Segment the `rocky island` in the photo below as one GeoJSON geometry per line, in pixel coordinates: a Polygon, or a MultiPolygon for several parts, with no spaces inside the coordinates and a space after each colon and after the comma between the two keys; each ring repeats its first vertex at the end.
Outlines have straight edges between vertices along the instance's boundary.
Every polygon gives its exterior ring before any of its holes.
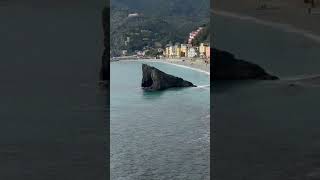
{"type": "Polygon", "coordinates": [[[279,79],[278,77],[268,74],[264,69],[257,65],[240,59],[234,58],[236,57],[232,54],[228,52],[216,49],[213,49],[213,58],[212,62],[213,68],[213,80],[251,80],[249,79],[256,80],[275,80],[279,79]]]}
{"type": "Polygon", "coordinates": [[[150,66],[146,64],[142,64],[142,74],[143,76],[141,86],[142,86],[144,90],[152,91],[163,90],[170,88],[179,87],[196,87],[195,85],[188,81],[186,81],[181,78],[170,75],[163,72],[154,67],[150,66]]]}

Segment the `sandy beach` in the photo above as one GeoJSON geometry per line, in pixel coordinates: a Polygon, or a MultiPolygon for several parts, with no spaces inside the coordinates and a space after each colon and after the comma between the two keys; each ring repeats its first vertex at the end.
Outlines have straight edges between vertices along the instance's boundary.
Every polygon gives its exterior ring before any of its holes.
{"type": "Polygon", "coordinates": [[[237,15],[240,17],[248,16],[264,21],[283,24],[288,25],[284,28],[288,29],[289,27],[295,31],[302,31],[299,33],[308,33],[312,37],[311,35],[315,36],[320,35],[320,24],[318,23],[320,19],[320,4],[316,4],[316,8],[313,9],[311,14],[308,13],[309,4],[305,4],[303,0],[271,0],[267,1],[247,0],[238,1],[226,0],[214,0],[214,6],[213,13],[215,14],[228,16],[237,15]],[[267,6],[264,9],[260,8],[264,4],[267,6]]]}
{"type": "Polygon", "coordinates": [[[138,59],[136,60],[120,60],[123,61],[137,61],[154,62],[167,63],[181,67],[192,69],[206,74],[209,75],[210,75],[210,64],[205,64],[202,59],[197,59],[193,61],[180,59],[138,59]]]}
{"type": "Polygon", "coordinates": [[[160,61],[170,63],[177,65],[180,65],[188,67],[193,69],[197,69],[201,71],[208,72],[206,73],[210,75],[210,64],[205,64],[202,59],[198,59],[194,61],[186,60],[183,61],[182,59],[168,59],[164,60],[160,60],[160,61]]]}

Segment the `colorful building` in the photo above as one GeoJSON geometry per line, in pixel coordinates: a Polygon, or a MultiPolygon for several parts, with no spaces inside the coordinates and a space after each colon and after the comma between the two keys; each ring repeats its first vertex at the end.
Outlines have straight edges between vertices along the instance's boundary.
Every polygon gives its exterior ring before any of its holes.
{"type": "MultiPolygon", "coordinates": [[[[210,45],[206,43],[201,43],[200,46],[196,47],[197,46],[192,46],[192,44],[178,44],[178,43],[174,45],[169,45],[169,44],[163,49],[163,53],[164,57],[169,58],[178,58],[187,57],[192,58],[197,57],[206,58],[210,58],[210,45]]],[[[157,50],[160,52],[161,47],[157,50]]]]}
{"type": "Polygon", "coordinates": [[[208,46],[203,43],[201,43],[199,47],[199,55],[201,58],[205,58],[206,54],[206,47],[208,46]]]}
{"type": "Polygon", "coordinates": [[[203,29],[203,27],[199,27],[197,30],[193,31],[190,33],[189,32],[188,44],[191,44],[194,38],[199,35],[199,34],[203,29]]]}
{"type": "Polygon", "coordinates": [[[167,45],[164,52],[164,56],[168,58],[169,58],[169,53],[170,55],[169,51],[170,53],[169,49],[170,47],[171,46],[167,45]]]}
{"type": "Polygon", "coordinates": [[[179,44],[177,44],[174,46],[175,52],[174,57],[176,58],[180,58],[181,56],[181,48],[179,44]]]}
{"type": "Polygon", "coordinates": [[[209,46],[206,47],[206,51],[205,55],[206,53],[206,58],[209,58],[210,60],[210,54],[211,50],[209,46]]]}
{"type": "Polygon", "coordinates": [[[171,46],[169,48],[169,58],[172,58],[174,54],[174,48],[175,47],[171,46]]]}
{"type": "Polygon", "coordinates": [[[181,44],[181,57],[188,57],[188,46],[185,44],[181,44]]]}

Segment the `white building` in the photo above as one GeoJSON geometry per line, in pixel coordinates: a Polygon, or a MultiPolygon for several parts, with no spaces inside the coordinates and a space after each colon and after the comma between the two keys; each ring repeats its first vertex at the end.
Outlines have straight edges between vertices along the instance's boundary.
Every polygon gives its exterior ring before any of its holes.
{"type": "Polygon", "coordinates": [[[127,16],[129,17],[138,17],[140,15],[137,13],[132,13],[127,16]]]}
{"type": "Polygon", "coordinates": [[[127,50],[122,50],[122,55],[125,56],[127,55],[127,50]]]}
{"type": "Polygon", "coordinates": [[[137,51],[137,55],[140,56],[145,56],[145,52],[143,51],[137,51]]]}
{"type": "Polygon", "coordinates": [[[197,56],[197,53],[195,48],[193,47],[192,47],[188,49],[188,56],[189,58],[193,58],[197,56]]]}
{"type": "Polygon", "coordinates": [[[136,17],[140,15],[137,13],[132,13],[127,16],[129,17],[136,17]]]}

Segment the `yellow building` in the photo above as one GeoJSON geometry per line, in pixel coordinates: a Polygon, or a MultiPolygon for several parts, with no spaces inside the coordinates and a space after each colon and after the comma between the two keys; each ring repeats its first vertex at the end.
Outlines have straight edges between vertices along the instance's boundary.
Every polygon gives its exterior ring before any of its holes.
{"type": "Polygon", "coordinates": [[[210,52],[211,50],[209,46],[207,46],[206,49],[206,58],[210,59],[210,52]]]}
{"type": "Polygon", "coordinates": [[[209,46],[203,43],[201,43],[199,47],[199,53],[200,57],[204,58],[206,55],[206,48],[209,46]]]}
{"type": "Polygon", "coordinates": [[[188,56],[187,52],[188,54],[188,49],[187,45],[183,44],[181,44],[181,57],[186,57],[188,56]]]}
{"type": "Polygon", "coordinates": [[[174,48],[175,47],[171,46],[169,48],[169,58],[172,58],[174,55],[174,48]]]}
{"type": "Polygon", "coordinates": [[[176,58],[180,58],[181,56],[181,49],[179,45],[176,45],[175,48],[175,56],[176,58]]]}
{"type": "Polygon", "coordinates": [[[165,57],[169,58],[170,52],[169,48],[170,50],[170,47],[168,45],[165,50],[165,57]]]}

